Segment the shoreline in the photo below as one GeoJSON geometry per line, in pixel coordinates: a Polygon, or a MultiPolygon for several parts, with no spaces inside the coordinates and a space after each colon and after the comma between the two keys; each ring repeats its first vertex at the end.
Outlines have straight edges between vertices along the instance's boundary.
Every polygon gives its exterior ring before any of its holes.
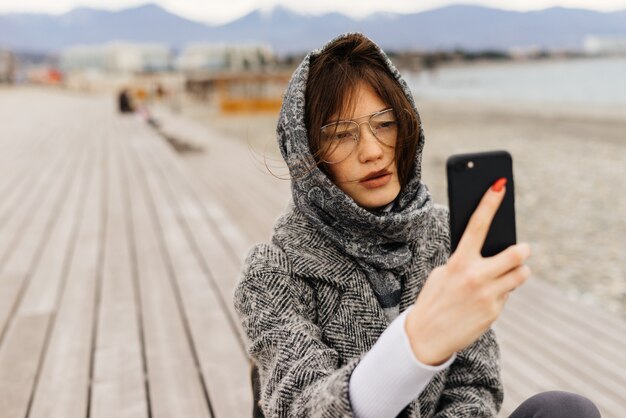
{"type": "Polygon", "coordinates": [[[460,113],[466,111],[469,106],[478,113],[488,113],[495,116],[503,116],[530,117],[545,120],[551,120],[556,118],[565,120],[569,119],[584,120],[592,122],[611,122],[626,123],[626,105],[584,105],[568,102],[536,102],[530,101],[504,102],[500,99],[485,99],[481,100],[467,99],[455,99],[420,97],[417,93],[413,92],[417,107],[420,112],[421,107],[445,109],[445,111],[454,111],[460,113]]]}
{"type": "MultiPolygon", "coordinates": [[[[450,61],[448,62],[442,61],[436,69],[454,69],[483,68],[503,66],[534,65],[574,62],[596,61],[600,60],[604,61],[613,60],[622,60],[626,58],[626,54],[610,54],[606,55],[589,55],[563,56],[557,55],[538,58],[522,58],[500,59],[488,59],[466,60],[450,61]]],[[[399,69],[403,74],[406,69],[399,69]]]]}

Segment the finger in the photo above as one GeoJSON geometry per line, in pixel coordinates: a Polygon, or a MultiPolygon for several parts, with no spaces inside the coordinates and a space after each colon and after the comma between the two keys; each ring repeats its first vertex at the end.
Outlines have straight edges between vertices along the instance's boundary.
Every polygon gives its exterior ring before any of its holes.
{"type": "Polygon", "coordinates": [[[504,186],[506,183],[506,178],[499,178],[487,191],[483,196],[476,209],[472,215],[458,245],[457,250],[463,253],[480,253],[483,246],[492,221],[504,197],[506,190],[504,186]]]}
{"type": "Polygon", "coordinates": [[[521,265],[527,260],[531,253],[530,246],[526,243],[519,243],[521,244],[512,245],[494,256],[486,257],[482,266],[484,274],[489,277],[498,278],[513,269],[521,265]]]}
{"type": "Polygon", "coordinates": [[[500,311],[502,310],[507,301],[509,297],[511,292],[505,292],[505,293],[499,296],[497,300],[498,304],[499,302],[499,307],[500,311]]]}
{"type": "Polygon", "coordinates": [[[500,299],[504,294],[512,291],[523,284],[530,276],[531,272],[530,268],[526,265],[521,265],[495,280],[489,285],[491,290],[497,294],[500,299]]]}

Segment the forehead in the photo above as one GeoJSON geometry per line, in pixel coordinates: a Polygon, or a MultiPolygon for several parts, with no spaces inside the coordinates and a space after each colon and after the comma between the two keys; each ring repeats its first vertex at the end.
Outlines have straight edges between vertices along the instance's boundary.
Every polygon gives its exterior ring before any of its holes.
{"type": "Polygon", "coordinates": [[[347,103],[344,103],[340,112],[338,115],[332,115],[331,119],[335,120],[340,119],[344,120],[349,119],[355,119],[363,116],[372,114],[387,108],[388,106],[370,85],[364,82],[360,82],[355,87],[347,96],[347,103]]]}

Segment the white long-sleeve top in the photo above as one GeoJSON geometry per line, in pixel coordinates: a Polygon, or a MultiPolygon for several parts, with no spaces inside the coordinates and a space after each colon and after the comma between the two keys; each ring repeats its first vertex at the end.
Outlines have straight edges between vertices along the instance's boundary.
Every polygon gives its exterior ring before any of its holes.
{"type": "Polygon", "coordinates": [[[414,399],[418,397],[436,373],[450,366],[456,358],[456,352],[443,364],[436,366],[425,365],[416,358],[411,348],[409,339],[405,329],[406,316],[414,306],[410,306],[396,318],[382,334],[372,348],[363,358],[352,373],[349,383],[349,394],[351,405],[356,418],[394,418],[414,399]]]}

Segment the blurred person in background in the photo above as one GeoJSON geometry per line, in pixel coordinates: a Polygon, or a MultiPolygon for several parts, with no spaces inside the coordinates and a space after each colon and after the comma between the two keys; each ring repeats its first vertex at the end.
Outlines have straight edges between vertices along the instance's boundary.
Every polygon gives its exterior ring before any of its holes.
{"type": "Polygon", "coordinates": [[[132,103],[132,99],[128,88],[122,88],[118,94],[118,109],[120,113],[130,113],[134,112],[134,107],[132,103]]]}
{"type": "MultiPolygon", "coordinates": [[[[255,401],[254,417],[497,417],[503,398],[499,348],[492,325],[501,313],[511,291],[524,283],[531,273],[524,263],[531,253],[528,244],[515,244],[494,257],[484,258],[479,254],[493,217],[506,192],[506,179],[500,179],[487,191],[471,219],[457,250],[451,255],[447,207],[433,204],[428,188],[421,182],[421,160],[425,139],[417,109],[408,86],[382,50],[362,34],[345,34],[307,55],[292,76],[283,101],[277,129],[279,146],[290,171],[293,200],[274,226],[271,242],[255,245],[247,256],[234,297],[235,307],[247,336],[255,401]]],[[[520,405],[510,418],[537,417],[598,418],[600,414],[593,403],[580,395],[552,390],[533,396],[520,405]]]]}

